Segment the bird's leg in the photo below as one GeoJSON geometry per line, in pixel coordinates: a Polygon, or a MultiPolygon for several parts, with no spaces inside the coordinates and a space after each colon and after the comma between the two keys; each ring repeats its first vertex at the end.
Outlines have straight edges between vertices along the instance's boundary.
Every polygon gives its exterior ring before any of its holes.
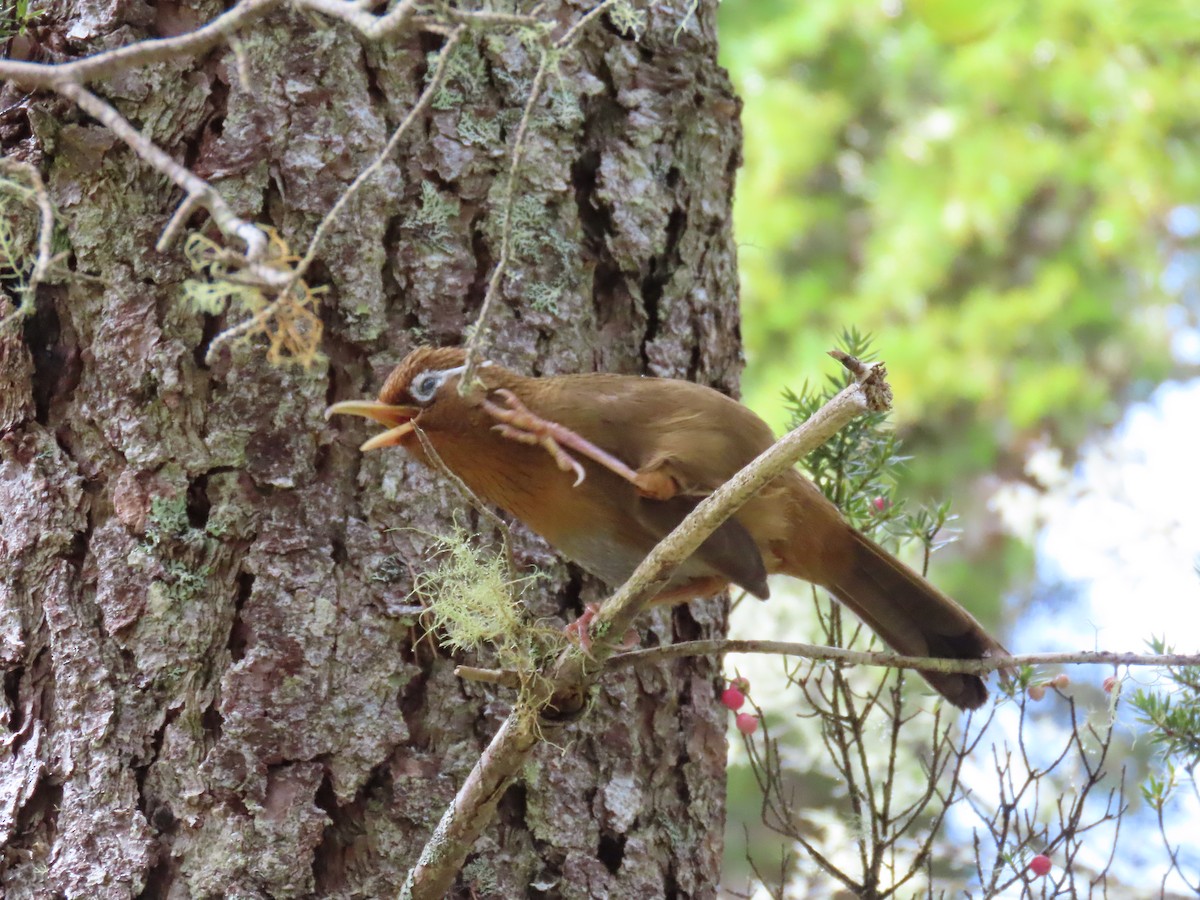
{"type": "MultiPolygon", "coordinates": [[[[573,622],[566,626],[564,632],[568,637],[577,639],[583,652],[590,656],[592,641],[590,630],[591,623],[599,611],[598,604],[590,603],[585,606],[584,612],[573,622]]],[[[622,652],[636,647],[640,642],[640,637],[635,629],[629,628],[621,644],[614,649],[622,652]]]]}
{"type": "Polygon", "coordinates": [[[511,390],[499,388],[494,392],[505,401],[503,406],[485,398],[481,404],[483,409],[501,423],[492,427],[503,436],[522,443],[542,446],[553,458],[561,470],[576,473],[575,487],[584,481],[585,473],[583,467],[565,448],[572,450],[601,465],[633,484],[641,496],[661,500],[669,499],[677,493],[678,487],[672,477],[660,471],[636,472],[620,460],[565,426],[538,416],[528,409],[511,390]]]}

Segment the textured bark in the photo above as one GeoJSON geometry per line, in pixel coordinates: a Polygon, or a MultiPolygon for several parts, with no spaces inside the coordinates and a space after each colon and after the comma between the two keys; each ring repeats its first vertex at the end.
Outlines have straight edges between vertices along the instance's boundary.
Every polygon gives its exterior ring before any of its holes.
{"type": "MultiPolygon", "coordinates": [[[[454,791],[509,707],[507,692],[455,679],[452,660],[398,612],[425,561],[430,538],[463,505],[449,487],[396,452],[359,455],[364,428],[322,420],[326,402],[374,393],[389,368],[420,342],[457,343],[475,316],[497,252],[508,149],[538,59],[513,32],[471,33],[432,114],[327,239],[313,280],[327,283],[325,359],[307,369],[268,366],[260,346],[236,345],[212,370],[202,364],[207,343],[227,323],[181,306],[182,255],[152,249],[179,196],[100,127],[58,101],[34,97],[21,106],[29,124],[5,129],[6,151],[41,162],[71,253],[72,276],[44,289],[23,334],[0,334],[0,658],[5,668],[0,759],[0,882],[7,897],[381,897],[393,895],[454,791]]],[[[492,356],[525,372],[605,370],[683,376],[733,391],[740,367],[730,200],[740,141],[736,101],[716,61],[713,3],[656,5],[640,40],[621,35],[602,17],[564,59],[531,121],[514,218],[514,256],[493,322],[492,356]]],[[[689,659],[612,675],[563,747],[542,746],[463,872],[456,894],[480,897],[714,897],[721,858],[725,748],[714,661],[689,659]]],[[[296,249],[417,98],[437,36],[416,33],[383,45],[364,45],[348,28],[278,13],[241,38],[245,83],[230,52],[128,74],[95,86],[159,144],[216,183],[240,215],[273,225],[296,249]]],[[[214,3],[158,9],[100,0],[41,26],[76,54],[190,26],[218,11],[214,3]]],[[[549,574],[532,613],[565,623],[604,591],[518,528],[518,559],[549,574]]],[[[650,644],[722,635],[722,602],[656,613],[645,624],[650,644]]],[[[572,22],[588,5],[551,3],[547,14],[572,22]]]]}

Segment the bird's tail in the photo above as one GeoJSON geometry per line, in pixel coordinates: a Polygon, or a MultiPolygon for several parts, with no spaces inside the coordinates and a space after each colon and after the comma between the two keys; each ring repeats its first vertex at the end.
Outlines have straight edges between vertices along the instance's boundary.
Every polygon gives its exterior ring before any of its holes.
{"type": "MultiPolygon", "coordinates": [[[[958,659],[977,659],[1008,654],[965,609],[874,542],[847,526],[845,530],[848,539],[836,555],[842,563],[833,574],[825,574],[824,586],[867,624],[893,649],[902,655],[958,659]]],[[[975,675],[942,673],[919,670],[921,674],[936,691],[960,709],[976,709],[986,702],[987,692],[982,678],[975,675]]]]}

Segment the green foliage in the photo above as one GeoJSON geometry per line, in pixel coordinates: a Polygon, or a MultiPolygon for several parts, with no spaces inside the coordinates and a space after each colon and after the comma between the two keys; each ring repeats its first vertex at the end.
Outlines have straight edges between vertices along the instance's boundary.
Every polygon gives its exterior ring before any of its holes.
{"type": "MultiPolygon", "coordinates": [[[[1165,691],[1138,688],[1132,700],[1132,705],[1154,744],[1164,756],[1167,773],[1165,779],[1150,778],[1143,788],[1143,796],[1157,807],[1165,800],[1175,782],[1175,771],[1177,767],[1192,774],[1200,763],[1200,667],[1169,667],[1165,672],[1170,687],[1165,691]]],[[[1163,639],[1153,638],[1148,642],[1153,654],[1169,654],[1175,652],[1163,639]]]]}
{"type": "MultiPolygon", "coordinates": [[[[278,285],[271,285],[269,295],[260,279],[241,277],[245,259],[197,232],[192,232],[185,241],[184,254],[196,276],[182,283],[183,305],[196,312],[217,315],[231,307],[248,317],[222,334],[245,340],[262,335],[268,340],[267,360],[272,364],[298,363],[306,367],[323,358],[319,351],[324,326],[318,315],[319,297],[326,287],[311,288],[303,278],[290,277],[279,291],[278,285]]],[[[256,265],[274,269],[281,275],[292,274],[297,261],[286,241],[272,229],[263,227],[268,240],[266,257],[256,265]]]]}
{"type": "MultiPolygon", "coordinates": [[[[440,110],[451,110],[480,100],[486,92],[488,81],[487,65],[475,43],[471,41],[463,41],[455,48],[447,65],[446,77],[440,89],[433,99],[433,108],[440,110]]],[[[434,51],[427,54],[427,80],[431,80],[436,69],[440,51],[434,51]]]]}
{"type": "Polygon", "coordinates": [[[624,35],[638,41],[647,24],[647,12],[628,0],[618,0],[608,8],[608,16],[614,27],[624,35]]]}
{"type": "Polygon", "coordinates": [[[31,26],[37,18],[44,14],[44,9],[33,10],[30,0],[14,0],[14,2],[6,2],[0,3],[0,39],[5,41],[13,37],[26,34],[31,26]]]}
{"type": "MultiPolygon", "coordinates": [[[[944,543],[946,525],[952,520],[948,502],[910,512],[896,493],[897,477],[909,458],[901,454],[899,437],[887,425],[888,413],[873,413],[856,418],[808,456],[803,462],[811,478],[828,498],[837,505],[855,527],[893,544],[915,539],[924,547],[927,554],[944,543]]],[[[851,374],[827,375],[820,390],[805,382],[797,393],[785,388],[784,398],[790,418],[788,428],[795,428],[811,416],[852,381],[851,374]]],[[[873,361],[872,339],[850,328],[841,335],[840,349],[865,362],[873,361]]]]}
{"type": "Polygon", "coordinates": [[[898,398],[897,419],[903,425],[920,422],[922,439],[945,445],[948,459],[913,461],[917,476],[936,482],[990,468],[997,453],[1042,430],[1071,444],[1093,424],[1116,416],[1118,399],[1139,379],[1160,378],[1170,365],[1163,305],[1172,301],[1160,284],[1167,211],[1200,195],[1200,156],[1192,152],[1200,120],[1200,83],[1192,76],[1200,13],[1184,4],[1074,0],[992,5],[930,0],[904,5],[848,0],[726,0],[720,7],[721,55],[745,101],[745,158],[735,203],[749,369],[743,386],[749,401],[778,424],[783,420],[778,385],[816,375],[832,333],[850,324],[876,332],[898,398]]]}
{"type": "MultiPolygon", "coordinates": [[[[34,187],[15,173],[0,175],[0,292],[11,299],[17,315],[27,314],[33,310],[32,298],[28,297],[31,274],[34,270],[37,250],[39,220],[34,187]]],[[[0,304],[0,324],[4,324],[7,319],[4,308],[0,304]]]]}

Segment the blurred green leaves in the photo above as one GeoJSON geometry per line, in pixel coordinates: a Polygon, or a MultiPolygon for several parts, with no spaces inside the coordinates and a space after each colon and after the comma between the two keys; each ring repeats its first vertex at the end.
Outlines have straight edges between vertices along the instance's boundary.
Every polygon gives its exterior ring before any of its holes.
{"type": "Polygon", "coordinates": [[[781,389],[829,372],[824,353],[846,326],[873,332],[896,392],[898,425],[919,425],[919,438],[951,451],[928,481],[976,473],[1038,433],[1071,445],[1098,423],[1115,419],[1133,384],[1160,380],[1170,370],[1161,276],[1166,213],[1174,206],[1200,201],[1200,82],[1193,73],[1200,44],[1200,3],[1067,0],[986,5],[962,0],[851,2],[847,0],[724,0],[719,11],[722,58],[745,102],[746,150],[735,206],[743,292],[745,340],[751,365],[743,386],[749,401],[779,427],[787,420],[781,389]]]}

